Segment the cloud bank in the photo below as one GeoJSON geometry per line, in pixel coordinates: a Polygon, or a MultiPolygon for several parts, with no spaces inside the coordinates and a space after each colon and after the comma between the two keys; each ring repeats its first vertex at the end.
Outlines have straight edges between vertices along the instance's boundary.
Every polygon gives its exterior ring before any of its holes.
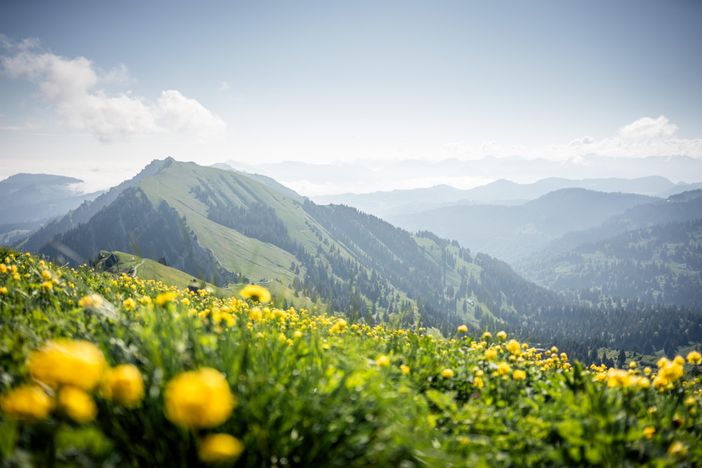
{"type": "Polygon", "coordinates": [[[64,57],[42,50],[37,41],[27,40],[14,44],[5,39],[0,44],[5,53],[0,58],[0,68],[10,77],[27,79],[36,84],[41,98],[47,103],[64,119],[65,123],[76,130],[88,132],[100,140],[106,142],[132,135],[168,132],[189,133],[203,138],[224,132],[226,126],[225,122],[196,100],[185,96],[178,90],[163,90],[156,100],[135,96],[130,92],[110,93],[104,88],[109,85],[124,84],[130,80],[126,67],[122,66],[106,71],[101,71],[86,57],[64,57]]]}

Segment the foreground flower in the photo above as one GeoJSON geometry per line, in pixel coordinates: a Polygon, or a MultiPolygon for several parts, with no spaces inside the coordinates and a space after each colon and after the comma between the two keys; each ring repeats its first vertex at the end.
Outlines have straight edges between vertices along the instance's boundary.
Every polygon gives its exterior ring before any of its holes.
{"type": "Polygon", "coordinates": [[[102,394],[104,398],[115,401],[119,404],[128,408],[132,408],[138,405],[141,401],[144,395],[144,384],[142,376],[138,369],[134,365],[128,364],[122,364],[108,371],[102,385],[102,394]]]}
{"type": "Polygon", "coordinates": [[[687,356],[687,362],[691,364],[698,365],[702,363],[702,355],[700,352],[696,351],[691,351],[687,356]]]}
{"type": "Polygon", "coordinates": [[[4,414],[15,419],[33,421],[37,421],[45,419],[54,407],[53,401],[38,385],[22,385],[0,398],[0,408],[4,414]]]}
{"type": "Polygon", "coordinates": [[[253,284],[249,284],[240,291],[240,295],[245,299],[250,299],[256,302],[263,303],[267,303],[271,301],[271,294],[265,287],[258,285],[253,284]]]}
{"type": "Polygon", "coordinates": [[[162,307],[176,300],[178,296],[177,293],[170,291],[171,292],[167,292],[158,294],[155,301],[157,305],[162,306],[162,307]]]}
{"type": "Polygon", "coordinates": [[[90,422],[94,419],[97,413],[97,408],[91,396],[83,390],[79,388],[71,386],[61,387],[61,389],[58,394],[58,405],[70,418],[76,422],[83,424],[90,422]]]}
{"type": "Polygon", "coordinates": [[[244,450],[244,444],[238,439],[228,434],[218,433],[220,434],[211,434],[204,437],[200,442],[198,452],[200,460],[206,463],[231,463],[238,459],[241,454],[244,450]]]}
{"type": "Polygon", "coordinates": [[[30,354],[28,361],[28,369],[33,378],[55,388],[61,385],[71,385],[89,391],[95,388],[101,379],[106,365],[105,359],[99,348],[90,342],[79,340],[71,340],[62,339],[48,342],[40,349],[30,354]]]}
{"type": "Polygon", "coordinates": [[[390,365],[390,361],[389,357],[385,355],[381,355],[375,360],[376,364],[380,367],[386,367],[390,365]]]}
{"type": "Polygon", "coordinates": [[[516,381],[521,381],[526,379],[526,373],[524,370],[518,369],[513,372],[513,379],[516,381]]]}
{"type": "Polygon", "coordinates": [[[506,344],[506,346],[507,350],[512,354],[519,354],[521,351],[521,346],[519,342],[513,339],[506,344]]]}
{"type": "Polygon", "coordinates": [[[446,379],[450,379],[454,377],[455,374],[453,370],[448,368],[445,368],[441,373],[442,377],[446,379]]]}
{"type": "Polygon", "coordinates": [[[165,392],[165,409],[167,418],[176,425],[191,428],[206,428],[215,427],[225,422],[229,417],[235,405],[235,401],[224,375],[220,372],[211,368],[203,368],[198,370],[181,373],[168,383],[165,392]]]}

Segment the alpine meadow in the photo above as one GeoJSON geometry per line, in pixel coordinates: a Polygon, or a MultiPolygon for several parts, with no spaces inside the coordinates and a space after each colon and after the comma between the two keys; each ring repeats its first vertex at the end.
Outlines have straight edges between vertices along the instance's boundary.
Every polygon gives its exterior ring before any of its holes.
{"type": "Polygon", "coordinates": [[[687,0],[606,2],[500,1],[219,2],[54,2],[9,0],[0,11],[0,467],[448,467],[702,467],[702,29],[702,3],[687,0]]]}

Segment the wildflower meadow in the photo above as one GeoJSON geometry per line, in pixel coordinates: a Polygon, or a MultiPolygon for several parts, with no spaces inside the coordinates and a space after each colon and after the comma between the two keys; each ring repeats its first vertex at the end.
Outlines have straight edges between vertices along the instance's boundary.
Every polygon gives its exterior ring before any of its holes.
{"type": "Polygon", "coordinates": [[[237,297],[219,297],[209,290],[176,289],[160,282],[53,265],[28,254],[2,250],[0,260],[0,457],[4,466],[418,466],[650,465],[655,466],[702,466],[702,356],[695,350],[684,356],[662,357],[652,369],[631,360],[626,369],[582,366],[556,347],[536,348],[498,330],[474,330],[462,324],[449,338],[427,329],[403,329],[348,322],[345,317],[283,307],[260,285],[243,286],[237,297]]]}

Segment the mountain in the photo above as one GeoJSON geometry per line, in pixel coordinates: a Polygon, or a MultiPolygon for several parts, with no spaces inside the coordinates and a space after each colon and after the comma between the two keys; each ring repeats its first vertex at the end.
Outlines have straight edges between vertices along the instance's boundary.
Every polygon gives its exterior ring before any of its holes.
{"type": "Polygon", "coordinates": [[[96,197],[99,193],[85,193],[77,191],[75,187],[84,181],[75,178],[48,174],[28,174],[20,173],[0,181],[0,243],[10,243],[15,239],[37,228],[50,219],[60,216],[77,207],[86,200],[90,200],[96,197]]]}
{"type": "Polygon", "coordinates": [[[125,181],[94,199],[70,211],[65,215],[47,224],[19,244],[18,247],[31,251],[37,251],[58,234],[68,231],[88,221],[103,208],[115,201],[119,195],[127,189],[136,185],[140,180],[157,172],[163,167],[168,165],[175,160],[171,158],[167,158],[163,160],[155,160],[147,166],[138,174],[133,178],[125,181]]]}
{"type": "MultiPolygon", "coordinates": [[[[671,186],[670,190],[677,191],[693,189],[684,185],[701,182],[702,159],[684,156],[666,157],[657,156],[643,157],[607,157],[593,154],[566,160],[516,157],[486,157],[468,160],[455,158],[424,160],[416,159],[394,160],[372,160],[318,164],[291,161],[251,163],[252,158],[242,158],[242,162],[236,161],[226,161],[227,165],[244,172],[261,174],[270,177],[319,203],[347,204],[382,217],[386,214],[370,207],[334,194],[359,194],[403,188],[430,187],[444,184],[453,187],[477,186],[501,179],[522,182],[538,181],[555,175],[573,181],[610,178],[610,180],[647,179],[651,176],[658,176],[680,184],[658,180],[671,186]]],[[[592,187],[585,185],[572,185],[551,187],[546,191],[576,187],[609,192],[631,192],[654,196],[670,196],[673,192],[658,193],[661,186],[652,186],[650,190],[643,183],[631,188],[624,186],[592,187]]],[[[546,193],[540,192],[530,198],[501,193],[497,199],[492,196],[474,201],[481,204],[492,203],[496,200],[530,200],[546,193]]],[[[452,202],[471,199],[469,195],[455,198],[452,202]]],[[[398,206],[407,206],[407,202],[400,201],[398,206]]],[[[421,206],[420,211],[434,206],[427,207],[421,206]]]]}
{"type": "Polygon", "coordinates": [[[571,233],[553,242],[542,251],[532,255],[517,264],[519,270],[529,278],[552,289],[563,291],[574,291],[589,300],[596,301],[603,295],[635,299],[654,304],[658,303],[699,307],[702,303],[702,189],[672,196],[666,200],[638,206],[608,220],[599,227],[585,231],[571,233]]]}
{"type": "Polygon", "coordinates": [[[550,241],[572,231],[581,230],[596,226],[612,216],[640,204],[649,203],[656,199],[641,195],[598,192],[577,188],[554,191],[522,205],[514,206],[482,205],[456,205],[417,213],[389,217],[390,222],[412,231],[428,230],[444,237],[455,239],[462,245],[508,260],[514,260],[541,249],[550,241]]]}
{"type": "Polygon", "coordinates": [[[664,177],[652,176],[632,179],[614,178],[581,179],[549,178],[539,180],[533,183],[518,183],[502,179],[472,189],[462,190],[444,185],[421,189],[401,190],[355,194],[351,193],[314,197],[315,201],[322,204],[331,203],[346,204],[381,217],[390,217],[405,214],[412,214],[443,206],[484,204],[497,205],[517,205],[540,197],[550,192],[568,188],[580,188],[594,191],[609,192],[620,192],[651,196],[669,195],[683,191],[688,184],[674,184],[664,177]]]}
{"type": "Polygon", "coordinates": [[[222,285],[234,282],[255,281],[299,292],[312,300],[327,303],[335,310],[344,310],[370,321],[386,320],[412,324],[421,319],[422,324],[448,330],[463,321],[474,323],[513,320],[545,306],[559,303],[559,297],[522,279],[505,264],[486,255],[474,255],[466,249],[428,233],[414,235],[355,209],[339,205],[322,206],[305,199],[291,197],[242,173],[166,160],[154,162],[136,178],[124,183],[119,193],[108,192],[111,202],[98,199],[83,208],[80,222],[76,223],[76,213],[70,213],[52,226],[66,226],[36,249],[49,256],[71,262],[94,258],[102,250],[116,250],[158,260],[197,277],[222,285]],[[83,219],[87,212],[95,212],[88,220],[83,219]]]}

